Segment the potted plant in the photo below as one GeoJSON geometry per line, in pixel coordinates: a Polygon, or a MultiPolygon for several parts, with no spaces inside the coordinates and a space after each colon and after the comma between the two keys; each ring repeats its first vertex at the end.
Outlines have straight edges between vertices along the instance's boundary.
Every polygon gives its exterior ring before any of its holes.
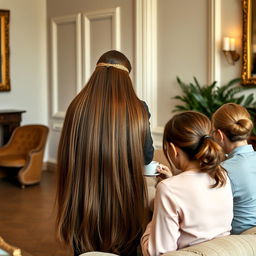
{"type": "Polygon", "coordinates": [[[181,89],[183,94],[173,98],[180,100],[183,104],[176,105],[172,112],[180,111],[193,110],[203,113],[210,118],[215,111],[221,106],[226,103],[234,103],[239,104],[245,107],[251,115],[254,125],[252,135],[249,140],[254,146],[256,149],[256,99],[255,101],[253,93],[246,96],[240,93],[246,90],[250,90],[251,88],[241,86],[240,83],[241,80],[238,78],[232,80],[225,85],[221,86],[217,86],[217,82],[216,81],[209,85],[201,86],[196,78],[194,76],[194,81],[187,84],[182,81],[178,76],[177,81],[181,89]]]}

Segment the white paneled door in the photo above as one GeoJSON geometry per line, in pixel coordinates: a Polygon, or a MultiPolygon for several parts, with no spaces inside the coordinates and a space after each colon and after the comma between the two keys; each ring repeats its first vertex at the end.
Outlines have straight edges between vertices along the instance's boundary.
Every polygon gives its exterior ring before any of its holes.
{"type": "Polygon", "coordinates": [[[136,0],[108,0],[104,1],[100,0],[76,0],[71,2],[67,0],[47,0],[47,15],[50,22],[49,27],[49,57],[50,63],[49,75],[51,98],[51,109],[49,116],[51,131],[49,141],[49,162],[55,162],[60,133],[67,108],[74,97],[85,85],[95,68],[96,63],[100,56],[105,52],[112,49],[119,50],[125,54],[131,62],[133,69],[131,74],[132,80],[134,80],[135,60],[135,34],[136,29],[135,22],[135,16],[136,0]]]}

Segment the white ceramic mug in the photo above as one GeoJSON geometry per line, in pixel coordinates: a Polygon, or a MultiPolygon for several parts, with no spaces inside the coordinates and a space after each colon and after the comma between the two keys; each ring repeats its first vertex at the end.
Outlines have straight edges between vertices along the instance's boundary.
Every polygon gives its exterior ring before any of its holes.
{"type": "Polygon", "coordinates": [[[149,176],[156,176],[160,174],[157,171],[157,167],[160,165],[159,162],[155,161],[150,162],[148,165],[145,165],[144,175],[149,176]]]}

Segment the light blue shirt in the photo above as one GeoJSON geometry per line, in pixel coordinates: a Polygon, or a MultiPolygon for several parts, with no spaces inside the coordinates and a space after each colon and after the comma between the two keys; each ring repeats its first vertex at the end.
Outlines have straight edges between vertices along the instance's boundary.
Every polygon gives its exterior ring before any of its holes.
{"type": "Polygon", "coordinates": [[[256,153],[251,145],[245,145],[236,148],[228,155],[228,159],[223,162],[222,166],[228,173],[231,183],[233,195],[234,211],[234,217],[232,223],[232,234],[238,234],[252,227],[256,226],[256,153]]]}

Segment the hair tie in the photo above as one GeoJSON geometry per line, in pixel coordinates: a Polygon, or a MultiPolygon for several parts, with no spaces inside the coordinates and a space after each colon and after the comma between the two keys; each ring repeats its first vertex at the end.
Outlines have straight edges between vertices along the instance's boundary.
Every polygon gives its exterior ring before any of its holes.
{"type": "Polygon", "coordinates": [[[186,152],[191,155],[194,155],[198,153],[204,142],[204,140],[208,138],[212,138],[212,136],[205,134],[207,135],[203,135],[199,140],[197,144],[194,148],[188,147],[182,147],[182,149],[186,152]]]}
{"type": "Polygon", "coordinates": [[[204,137],[203,135],[201,139],[213,138],[209,135],[204,135],[204,137]]]}
{"type": "Polygon", "coordinates": [[[206,134],[207,135],[203,135],[200,139],[198,143],[198,145],[195,150],[195,152],[198,152],[203,144],[205,140],[205,139],[212,138],[211,136],[206,134]]]}
{"type": "Polygon", "coordinates": [[[129,71],[126,67],[121,64],[117,64],[105,63],[101,62],[97,64],[97,68],[98,66],[105,67],[112,67],[125,71],[129,73],[129,71]]]}

